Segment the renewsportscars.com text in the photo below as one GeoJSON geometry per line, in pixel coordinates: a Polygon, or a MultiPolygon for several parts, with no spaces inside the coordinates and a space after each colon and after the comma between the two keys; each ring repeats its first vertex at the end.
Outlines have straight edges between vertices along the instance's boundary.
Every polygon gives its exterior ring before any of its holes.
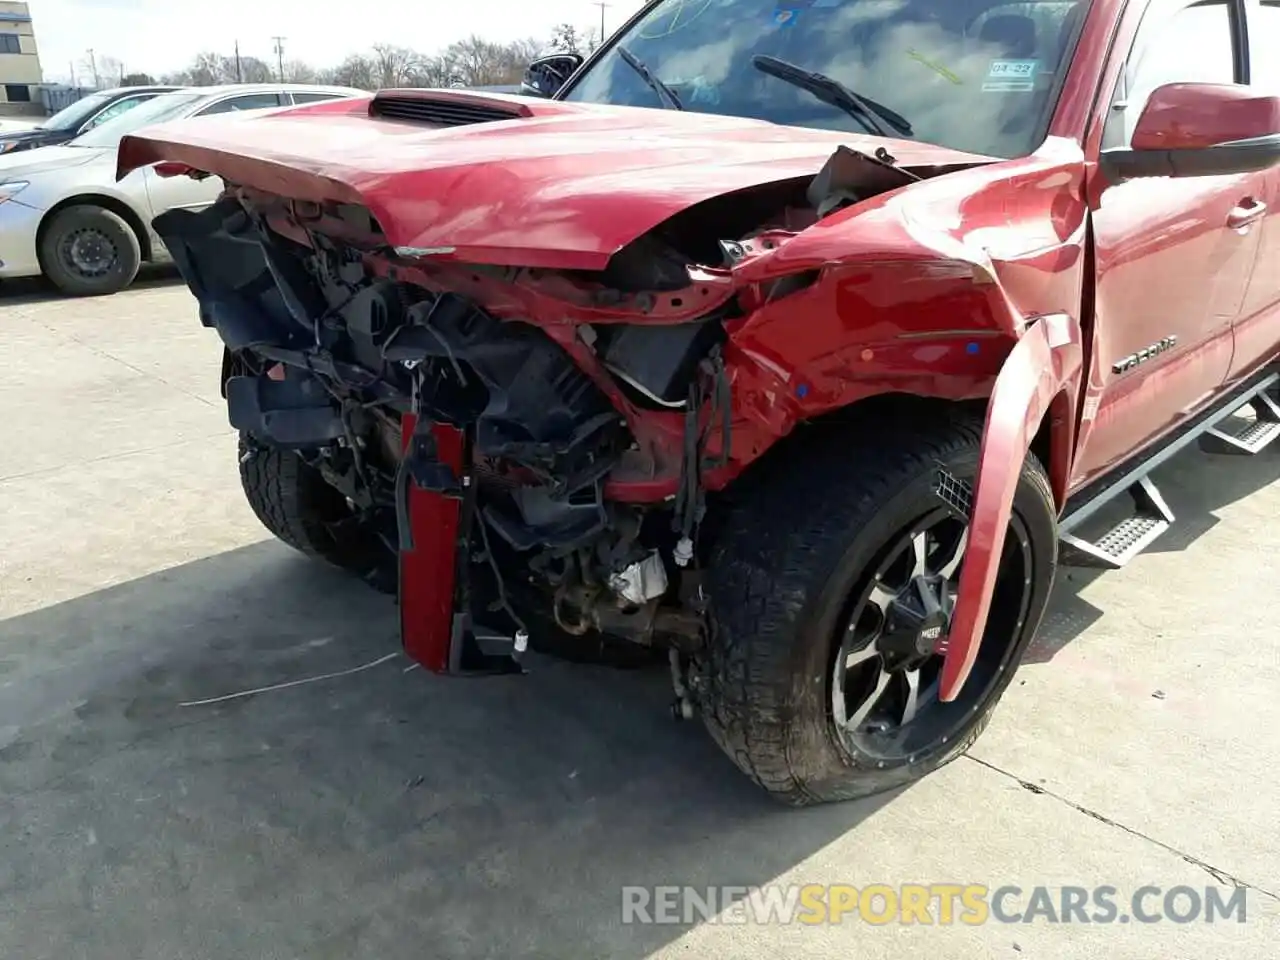
{"type": "Polygon", "coordinates": [[[1247,889],[1234,887],[1144,886],[1126,892],[1112,886],[1023,887],[1008,885],[992,888],[981,884],[827,885],[811,884],[740,887],[631,886],[622,888],[622,923],[627,924],[833,924],[856,922],[877,925],[981,925],[993,922],[1011,924],[1245,923],[1247,919],[1247,889]]]}

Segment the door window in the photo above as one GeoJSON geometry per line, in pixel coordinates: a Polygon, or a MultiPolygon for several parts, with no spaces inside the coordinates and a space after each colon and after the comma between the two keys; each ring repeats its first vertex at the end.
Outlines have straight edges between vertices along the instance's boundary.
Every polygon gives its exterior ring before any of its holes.
{"type": "Polygon", "coordinates": [[[295,104],[300,104],[317,102],[338,99],[341,95],[335,93],[323,92],[295,92],[290,93],[295,104]]]}
{"type": "Polygon", "coordinates": [[[1251,84],[1270,94],[1280,96],[1280,0],[1265,0],[1259,7],[1251,10],[1250,37],[1252,54],[1250,60],[1251,84]]]}
{"type": "Polygon", "coordinates": [[[196,116],[205,116],[236,111],[259,109],[282,106],[281,94],[274,92],[265,92],[238,96],[220,101],[200,111],[196,116]]]}
{"type": "Polygon", "coordinates": [[[1104,148],[1128,146],[1139,118],[1152,92],[1159,87],[1171,83],[1197,83],[1230,84],[1237,82],[1239,72],[1235,54],[1235,25],[1234,5],[1228,0],[1205,0],[1193,3],[1186,0],[1155,0],[1148,9],[1117,89],[1104,138],[1104,148]]]}
{"type": "Polygon", "coordinates": [[[109,105],[96,115],[82,129],[87,130],[97,126],[122,114],[151,98],[149,94],[122,98],[109,105]]]}

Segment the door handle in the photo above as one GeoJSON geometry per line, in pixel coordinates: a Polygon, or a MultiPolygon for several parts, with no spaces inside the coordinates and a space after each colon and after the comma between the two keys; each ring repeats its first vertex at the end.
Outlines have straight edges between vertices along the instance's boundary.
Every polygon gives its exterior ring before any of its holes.
{"type": "Polygon", "coordinates": [[[1231,229],[1243,231],[1262,218],[1268,210],[1268,206],[1265,202],[1250,200],[1233,209],[1228,217],[1227,223],[1231,229]]]}

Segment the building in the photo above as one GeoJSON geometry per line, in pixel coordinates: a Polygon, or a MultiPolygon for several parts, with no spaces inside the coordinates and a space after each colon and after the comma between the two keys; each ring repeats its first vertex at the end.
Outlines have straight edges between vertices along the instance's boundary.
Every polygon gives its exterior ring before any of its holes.
{"type": "Polygon", "coordinates": [[[36,45],[32,20],[27,3],[0,0],[0,116],[42,115],[44,111],[40,90],[43,76],[36,45]]]}

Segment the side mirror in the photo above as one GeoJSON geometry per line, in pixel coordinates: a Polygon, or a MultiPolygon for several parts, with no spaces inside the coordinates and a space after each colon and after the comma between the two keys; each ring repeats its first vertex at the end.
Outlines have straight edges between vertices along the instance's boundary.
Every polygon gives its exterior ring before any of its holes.
{"type": "Polygon", "coordinates": [[[1168,84],[1153,91],[1139,119],[1129,148],[1104,151],[1100,159],[1103,172],[1115,183],[1142,177],[1184,177],[1241,174],[1265,170],[1280,164],[1280,97],[1262,96],[1244,86],[1203,84],[1168,84]]]}
{"type": "Polygon", "coordinates": [[[521,88],[521,93],[528,96],[551,97],[565,84],[570,77],[584,62],[584,57],[575,53],[561,53],[541,57],[530,63],[525,73],[521,88]]]}

